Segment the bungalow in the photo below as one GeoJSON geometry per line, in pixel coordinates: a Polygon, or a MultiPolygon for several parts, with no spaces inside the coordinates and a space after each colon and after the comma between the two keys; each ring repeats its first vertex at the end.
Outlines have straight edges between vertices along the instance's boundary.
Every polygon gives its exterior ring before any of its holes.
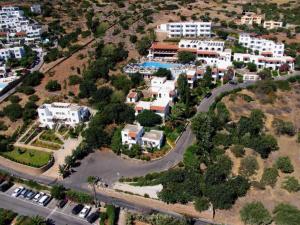
{"type": "Polygon", "coordinates": [[[154,112],[158,115],[162,117],[163,120],[166,120],[165,119],[169,113],[170,110],[169,99],[165,100],[161,99],[157,99],[152,102],[142,101],[140,101],[136,104],[135,109],[135,115],[137,115],[144,110],[149,110],[154,112]]]}
{"type": "Polygon", "coordinates": [[[131,90],[127,96],[126,98],[126,102],[129,103],[136,103],[138,100],[138,93],[136,91],[132,90],[131,90]]]}

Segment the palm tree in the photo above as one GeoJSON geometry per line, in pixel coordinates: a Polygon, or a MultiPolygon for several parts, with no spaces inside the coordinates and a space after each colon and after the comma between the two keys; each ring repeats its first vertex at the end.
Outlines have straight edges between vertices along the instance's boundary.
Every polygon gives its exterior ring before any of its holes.
{"type": "Polygon", "coordinates": [[[29,224],[34,225],[45,225],[46,224],[46,220],[43,218],[39,216],[35,216],[31,218],[31,223],[29,224]]]}

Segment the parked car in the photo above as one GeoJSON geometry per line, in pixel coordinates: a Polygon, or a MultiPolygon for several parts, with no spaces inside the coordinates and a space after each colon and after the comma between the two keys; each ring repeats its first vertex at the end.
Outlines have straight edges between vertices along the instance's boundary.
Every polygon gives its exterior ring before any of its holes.
{"type": "Polygon", "coordinates": [[[26,195],[26,199],[31,200],[33,199],[36,194],[36,192],[32,191],[31,191],[26,195]]]}
{"type": "Polygon", "coordinates": [[[36,194],[33,200],[33,201],[38,202],[45,194],[42,192],[40,192],[36,194]]]}
{"type": "Polygon", "coordinates": [[[68,200],[66,199],[62,199],[64,200],[60,200],[57,204],[57,207],[60,208],[62,208],[67,204],[68,200]]]}
{"type": "Polygon", "coordinates": [[[213,94],[210,92],[206,94],[205,97],[206,98],[208,98],[213,94]]]}
{"type": "Polygon", "coordinates": [[[25,197],[29,191],[28,189],[24,188],[20,194],[20,197],[26,198],[25,197]]]}
{"type": "Polygon", "coordinates": [[[72,214],[76,215],[82,210],[84,206],[81,204],[79,204],[75,206],[72,210],[72,214]]]}
{"type": "Polygon", "coordinates": [[[79,216],[81,218],[85,218],[89,213],[91,209],[91,206],[85,205],[83,209],[80,211],[79,216]]]}
{"type": "Polygon", "coordinates": [[[87,217],[87,221],[90,223],[94,223],[100,216],[100,212],[98,211],[96,211],[92,213],[87,217]]]}
{"type": "Polygon", "coordinates": [[[52,199],[51,196],[47,195],[45,195],[41,198],[40,199],[38,202],[38,204],[42,206],[46,206],[51,200],[52,199]]]}
{"type": "Polygon", "coordinates": [[[20,186],[21,187],[17,187],[11,195],[13,197],[18,197],[24,189],[24,187],[20,186]]]}
{"type": "Polygon", "coordinates": [[[233,85],[237,85],[239,83],[235,80],[231,80],[230,79],[229,84],[233,85]]]}
{"type": "Polygon", "coordinates": [[[12,185],[12,183],[8,181],[4,181],[0,186],[0,191],[3,192],[4,192],[9,189],[12,185]]]}

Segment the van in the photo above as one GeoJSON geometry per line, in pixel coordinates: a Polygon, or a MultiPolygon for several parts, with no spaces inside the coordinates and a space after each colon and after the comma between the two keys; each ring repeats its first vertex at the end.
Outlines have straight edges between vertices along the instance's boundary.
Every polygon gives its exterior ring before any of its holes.
{"type": "Polygon", "coordinates": [[[45,195],[38,201],[38,203],[39,205],[44,206],[45,202],[48,200],[49,196],[45,195]]]}

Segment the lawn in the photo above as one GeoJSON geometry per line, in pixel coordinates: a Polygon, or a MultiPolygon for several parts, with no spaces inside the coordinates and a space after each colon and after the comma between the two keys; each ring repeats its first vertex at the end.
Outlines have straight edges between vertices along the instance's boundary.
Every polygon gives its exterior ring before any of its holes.
{"type": "Polygon", "coordinates": [[[34,146],[38,147],[45,148],[53,150],[57,150],[61,148],[61,145],[51,142],[48,142],[40,140],[36,140],[31,144],[34,146]]]}
{"type": "Polygon", "coordinates": [[[6,152],[1,153],[3,157],[7,158],[13,161],[26,165],[39,168],[47,164],[51,158],[51,154],[47,152],[39,151],[31,149],[25,149],[15,148],[14,150],[6,152]]]}

